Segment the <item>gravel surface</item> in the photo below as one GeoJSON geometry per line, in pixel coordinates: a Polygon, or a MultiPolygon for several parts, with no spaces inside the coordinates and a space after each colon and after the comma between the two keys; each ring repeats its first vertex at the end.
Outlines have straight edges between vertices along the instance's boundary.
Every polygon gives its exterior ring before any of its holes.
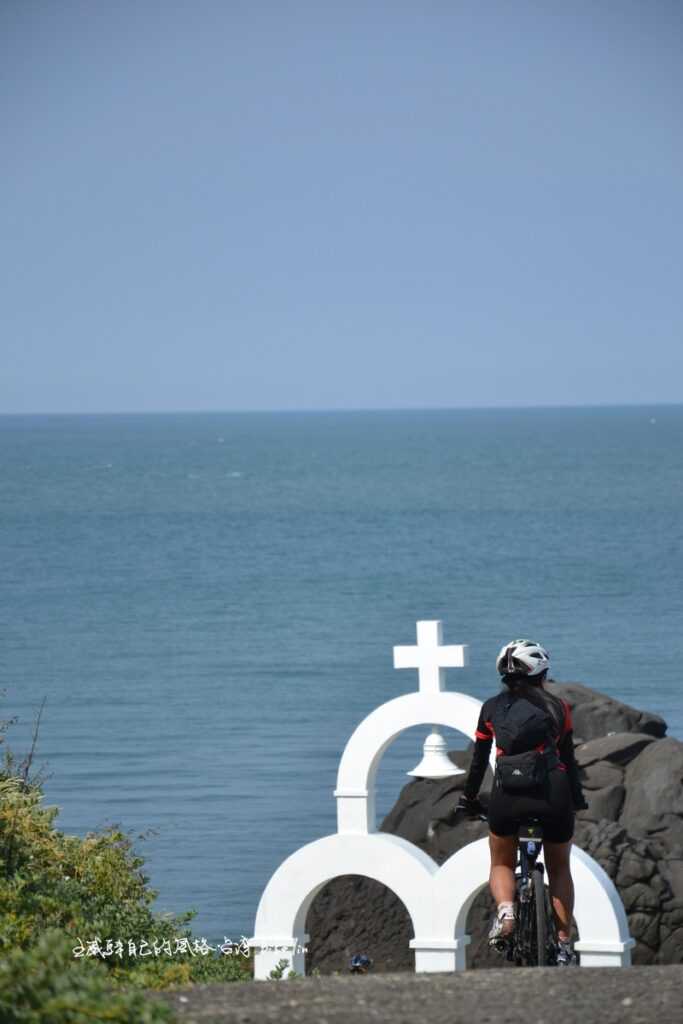
{"type": "Polygon", "coordinates": [[[683,965],[621,968],[521,968],[513,970],[498,969],[441,974],[400,973],[362,976],[347,975],[198,986],[173,992],[149,994],[173,1005],[182,1024],[340,1024],[390,1021],[394,1024],[457,1024],[461,1021],[476,1024],[622,1024],[681,1024],[683,1020],[683,965]]]}

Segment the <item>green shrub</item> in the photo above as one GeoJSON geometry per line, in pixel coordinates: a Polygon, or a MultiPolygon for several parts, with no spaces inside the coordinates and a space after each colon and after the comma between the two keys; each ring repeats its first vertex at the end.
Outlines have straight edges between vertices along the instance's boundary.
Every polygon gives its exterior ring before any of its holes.
{"type": "Polygon", "coordinates": [[[30,951],[13,949],[0,960],[0,1020],[5,1024],[87,1024],[111,1022],[118,1024],[159,1024],[176,1020],[169,1007],[134,990],[128,991],[112,986],[108,970],[96,959],[81,963],[73,961],[70,941],[60,930],[48,930],[43,933],[30,951]]]}
{"type": "MultiPolygon", "coordinates": [[[[148,1022],[171,1019],[168,1008],[152,1001],[148,1008],[142,989],[165,989],[199,982],[248,980],[253,976],[252,957],[205,952],[187,926],[195,915],[194,910],[179,915],[154,913],[153,905],[157,895],[143,871],[144,859],[135,853],[131,836],[115,824],[81,838],[64,834],[54,825],[59,809],[43,805],[42,779],[30,774],[34,747],[21,765],[7,748],[0,776],[0,1021],[12,1024],[19,1021],[64,1024],[99,1021],[148,1022]]],[[[0,723],[0,743],[8,723],[0,723]]]]}

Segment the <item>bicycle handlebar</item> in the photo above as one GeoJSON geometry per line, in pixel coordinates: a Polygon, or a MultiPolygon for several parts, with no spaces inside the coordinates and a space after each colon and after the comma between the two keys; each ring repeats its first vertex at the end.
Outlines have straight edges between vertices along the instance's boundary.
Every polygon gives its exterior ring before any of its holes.
{"type": "MultiPolygon", "coordinates": [[[[487,815],[479,812],[468,814],[468,819],[473,820],[488,821],[487,815]]],[[[466,813],[466,808],[465,808],[458,804],[455,808],[454,814],[461,812],[466,813]]]]}

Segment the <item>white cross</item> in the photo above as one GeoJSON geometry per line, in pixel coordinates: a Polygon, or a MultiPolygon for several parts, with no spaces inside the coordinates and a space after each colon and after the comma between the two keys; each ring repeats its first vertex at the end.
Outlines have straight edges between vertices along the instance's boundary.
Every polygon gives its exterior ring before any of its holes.
{"type": "Polygon", "coordinates": [[[419,675],[419,690],[423,693],[437,693],[445,690],[445,669],[449,667],[465,667],[468,662],[468,645],[442,645],[442,622],[439,620],[417,621],[417,646],[393,646],[395,669],[408,668],[417,668],[419,675]]]}

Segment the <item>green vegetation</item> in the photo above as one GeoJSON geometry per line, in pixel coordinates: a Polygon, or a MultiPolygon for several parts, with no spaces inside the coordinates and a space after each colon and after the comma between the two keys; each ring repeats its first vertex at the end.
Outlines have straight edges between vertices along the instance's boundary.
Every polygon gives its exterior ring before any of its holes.
{"type": "MultiPolygon", "coordinates": [[[[6,744],[0,774],[0,1020],[7,1024],[81,1024],[104,1021],[147,1024],[174,1019],[169,1007],[145,997],[142,989],[165,989],[199,982],[248,980],[253,976],[252,958],[234,951],[229,955],[208,951],[187,927],[196,912],[160,915],[151,909],[158,893],[148,887],[149,878],[141,871],[145,860],[134,852],[132,837],[114,825],[81,838],[64,834],[55,827],[58,808],[44,806],[41,773],[31,774],[40,714],[29,754],[19,763],[6,744]]],[[[14,720],[0,722],[0,744],[14,720]]]]}
{"type": "Polygon", "coordinates": [[[146,998],[142,992],[112,985],[107,970],[92,959],[74,966],[71,951],[72,941],[59,929],[43,931],[30,950],[14,949],[0,959],[0,1019],[5,1024],[90,1024],[94,1022],[115,1022],[119,1024],[158,1024],[176,1019],[169,1007],[146,998]]]}
{"type": "MultiPolygon", "coordinates": [[[[278,980],[282,978],[289,962],[287,959],[283,958],[277,964],[269,973],[269,979],[278,980]]],[[[292,969],[290,969],[287,974],[287,979],[298,979],[304,977],[302,974],[292,969]]],[[[316,974],[320,974],[319,970],[316,974]]]]}

